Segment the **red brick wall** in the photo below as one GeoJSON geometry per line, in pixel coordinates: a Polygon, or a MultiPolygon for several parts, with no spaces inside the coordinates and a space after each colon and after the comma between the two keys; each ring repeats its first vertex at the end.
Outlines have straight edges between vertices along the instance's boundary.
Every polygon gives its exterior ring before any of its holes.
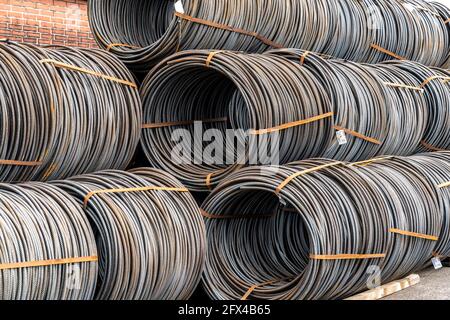
{"type": "Polygon", "coordinates": [[[87,0],[0,0],[0,39],[6,38],[15,41],[32,43],[39,45],[53,44],[83,47],[97,47],[90,32],[87,15],[87,0]]]}

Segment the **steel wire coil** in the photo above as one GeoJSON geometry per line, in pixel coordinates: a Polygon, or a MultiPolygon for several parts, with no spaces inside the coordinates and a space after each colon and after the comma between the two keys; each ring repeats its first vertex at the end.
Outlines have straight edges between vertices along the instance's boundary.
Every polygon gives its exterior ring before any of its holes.
{"type": "Polygon", "coordinates": [[[368,65],[333,59],[324,59],[315,54],[295,49],[271,50],[263,55],[221,51],[188,51],[176,54],[161,62],[144,80],[141,90],[144,112],[144,127],[141,141],[144,152],[152,165],[172,173],[193,191],[208,191],[233,172],[247,165],[275,163],[267,156],[254,163],[252,154],[264,155],[264,148],[279,143],[278,164],[316,157],[324,157],[344,161],[360,161],[383,155],[409,156],[417,152],[448,148],[448,112],[450,91],[446,82],[448,75],[445,70],[429,68],[417,63],[405,61],[368,65]],[[256,150],[249,144],[249,131],[286,125],[333,111],[334,118],[279,130],[277,138],[266,134],[267,144],[259,144],[256,150]],[[237,154],[235,146],[228,144],[227,130],[232,128],[237,135],[238,144],[246,147],[245,155],[237,154]],[[214,137],[226,149],[216,157],[206,153],[214,137]],[[343,144],[336,136],[342,130],[347,138],[343,144]],[[203,141],[203,131],[213,136],[205,136],[207,141],[203,141]],[[196,127],[195,121],[203,121],[196,127]]]}
{"type": "Polygon", "coordinates": [[[96,261],[81,263],[46,265],[31,267],[4,269],[5,264],[39,262],[60,259],[91,257],[98,255],[94,235],[87,219],[80,206],[66,193],[54,186],[40,183],[22,185],[14,185],[0,184],[0,239],[0,300],[87,300],[92,299],[96,286],[98,265],[96,261]]]}
{"type": "Polygon", "coordinates": [[[376,63],[398,57],[416,61],[433,66],[443,66],[449,55],[449,44],[448,29],[442,17],[442,12],[449,9],[420,0],[397,1],[372,0],[357,1],[301,0],[244,1],[236,0],[211,0],[207,1],[189,0],[181,1],[184,13],[181,18],[176,15],[174,0],[145,1],[137,0],[88,0],[88,13],[91,28],[99,46],[110,51],[116,55],[136,73],[144,74],[164,58],[180,50],[205,49],[221,49],[261,53],[273,47],[300,48],[358,62],[376,63]],[[373,45],[382,47],[374,50],[373,45]]]}
{"type": "Polygon", "coordinates": [[[445,69],[449,69],[450,67],[450,20],[449,22],[450,16],[450,9],[446,6],[441,3],[437,2],[431,2],[430,5],[435,7],[436,11],[440,14],[442,18],[446,23],[449,41],[448,42],[448,53],[446,61],[440,66],[445,69]]]}
{"type": "MultiPolygon", "coordinates": [[[[431,185],[438,186],[445,183],[450,182],[450,152],[438,152],[414,156],[403,160],[407,162],[417,171],[423,176],[426,177],[431,185]]],[[[436,256],[449,257],[450,253],[450,188],[436,188],[436,194],[439,201],[440,211],[442,215],[443,225],[441,232],[439,236],[439,240],[434,250],[436,256]]]]}
{"type": "Polygon", "coordinates": [[[67,178],[74,175],[106,169],[125,169],[132,158],[139,140],[142,112],[138,91],[134,84],[133,76],[119,60],[112,55],[99,50],[77,49],[62,47],[39,48],[31,45],[6,42],[0,42],[2,76],[0,105],[0,132],[4,142],[0,147],[0,181],[15,182],[34,180],[42,181],[67,178]],[[72,71],[71,66],[97,73],[93,75],[77,69],[72,71]],[[114,79],[128,81],[130,85],[115,82],[114,79]],[[14,163],[8,164],[4,161],[22,161],[26,164],[14,163]],[[66,64],[70,67],[55,65],[54,61],[66,64]],[[105,80],[102,76],[111,77],[105,80]]]}
{"type": "MultiPolygon", "coordinates": [[[[307,70],[296,65],[285,59],[260,55],[252,55],[230,52],[224,52],[216,55],[209,68],[205,68],[205,63],[210,55],[209,51],[187,51],[175,55],[164,61],[150,73],[143,83],[141,92],[144,108],[144,123],[151,125],[164,124],[160,127],[145,128],[141,139],[143,148],[150,162],[154,166],[165,170],[180,178],[183,183],[194,191],[207,191],[206,177],[211,173],[211,187],[231,172],[251,162],[252,149],[255,145],[246,142],[244,132],[272,128],[289,123],[331,113],[330,102],[324,86],[307,70]],[[203,121],[203,130],[214,128],[225,138],[227,128],[242,131],[237,137],[239,144],[247,148],[244,154],[237,153],[238,149],[224,143],[226,152],[217,159],[210,157],[199,148],[208,146],[209,142],[203,142],[203,133],[199,138],[201,142],[192,144],[192,139],[198,139],[198,133],[194,124],[183,125],[186,121],[191,122],[196,120],[203,121]],[[182,158],[173,152],[183,143],[189,152],[188,159],[182,158]],[[171,138],[181,132],[189,137],[179,140],[171,138]],[[211,119],[227,119],[225,121],[207,121],[211,119]],[[163,125],[180,122],[181,125],[163,125]]],[[[308,124],[279,131],[279,161],[285,163],[300,159],[321,156],[330,143],[333,132],[330,116],[308,124]]],[[[265,137],[269,143],[278,137],[264,134],[258,146],[262,150],[265,137]]],[[[268,163],[270,157],[261,153],[258,163],[268,163]]]]}
{"type": "Polygon", "coordinates": [[[440,77],[443,79],[449,78],[450,73],[442,69],[431,69],[417,63],[403,61],[401,62],[385,62],[389,65],[392,66],[400,72],[403,70],[416,78],[416,83],[420,83],[425,91],[425,96],[428,112],[428,117],[425,131],[422,143],[418,148],[416,152],[425,152],[446,150],[450,149],[450,85],[448,80],[441,80],[436,77],[440,77]],[[430,79],[435,79],[430,81],[430,79]]]}
{"type": "Polygon", "coordinates": [[[158,170],[150,169],[136,169],[131,173],[119,171],[107,171],[75,177],[68,180],[55,182],[55,184],[68,192],[80,203],[85,205],[85,210],[95,234],[99,253],[99,278],[95,298],[101,300],[164,300],[187,299],[191,296],[200,281],[205,259],[206,242],[205,229],[198,206],[189,192],[147,191],[138,190],[127,192],[92,194],[92,198],[85,198],[91,192],[100,190],[123,189],[146,187],[185,188],[178,180],[158,170]]]}
{"type": "Polygon", "coordinates": [[[372,271],[380,272],[380,281],[385,282],[405,276],[424,267],[431,258],[436,243],[425,239],[403,236],[389,231],[393,228],[418,232],[428,235],[440,235],[443,221],[433,184],[412,167],[407,160],[395,159],[363,166],[347,166],[325,160],[310,160],[279,167],[254,167],[243,169],[233,174],[217,187],[202,205],[206,218],[208,245],[207,261],[203,281],[204,290],[214,299],[238,299],[244,297],[254,299],[333,299],[344,298],[367,288],[372,271]],[[385,258],[359,259],[339,259],[321,260],[314,255],[380,254],[385,253],[385,258]],[[308,172],[291,181],[276,195],[279,185],[292,175],[325,164],[331,165],[315,172],[308,172]]]}

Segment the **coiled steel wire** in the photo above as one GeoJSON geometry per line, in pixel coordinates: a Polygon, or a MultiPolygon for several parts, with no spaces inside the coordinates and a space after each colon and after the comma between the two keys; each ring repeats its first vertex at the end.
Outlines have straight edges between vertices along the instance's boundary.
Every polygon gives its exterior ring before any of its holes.
{"type": "MultiPolygon", "coordinates": [[[[325,157],[339,160],[352,161],[365,160],[381,154],[409,155],[413,154],[422,140],[427,126],[428,108],[436,108],[427,104],[423,88],[419,87],[421,82],[407,71],[386,64],[364,65],[330,59],[325,60],[315,54],[300,50],[292,49],[273,50],[267,53],[282,56],[311,70],[327,88],[335,111],[335,123],[337,127],[355,131],[367,137],[374,138],[380,142],[380,145],[353,135],[348,135],[346,144],[340,146],[336,138],[330,149],[325,153],[325,157]]],[[[436,101],[440,108],[445,109],[445,101],[436,101]]]]}
{"type": "Polygon", "coordinates": [[[432,69],[416,63],[406,61],[367,65],[332,59],[323,59],[316,54],[294,49],[271,50],[263,55],[239,53],[227,51],[187,51],[173,55],[162,62],[150,72],[144,81],[141,90],[144,112],[144,127],[141,141],[144,152],[152,165],[174,174],[193,191],[208,191],[231,173],[244,166],[271,163],[284,164],[294,161],[321,156],[343,161],[360,161],[383,155],[409,156],[420,150],[447,149],[449,129],[448,113],[450,94],[445,70],[432,69]],[[263,157],[265,144],[259,144],[257,150],[253,149],[245,135],[253,129],[268,129],[306,119],[333,111],[334,119],[324,119],[303,125],[278,130],[279,136],[262,135],[274,144],[279,143],[279,158],[263,157]],[[247,147],[245,155],[237,154],[235,145],[229,144],[228,129],[238,132],[238,143],[247,147]],[[208,156],[207,151],[214,137],[225,150],[217,156],[208,156]],[[343,130],[347,141],[340,143],[336,134],[343,130]],[[252,154],[258,154],[262,158],[256,163],[252,161],[252,154]],[[204,121],[197,127],[193,121],[204,121]]]}
{"type": "Polygon", "coordinates": [[[436,11],[441,15],[441,17],[445,22],[447,29],[449,42],[448,40],[448,53],[446,61],[440,66],[445,69],[449,69],[450,67],[450,8],[449,8],[441,3],[437,2],[431,2],[430,5],[435,7],[436,11]]]}
{"type": "Polygon", "coordinates": [[[34,180],[42,181],[67,178],[74,175],[106,169],[124,169],[131,160],[139,140],[142,113],[140,99],[131,74],[121,62],[112,55],[99,50],[77,49],[58,47],[39,48],[31,45],[7,42],[0,42],[0,78],[0,133],[3,141],[0,147],[0,181],[11,182],[34,180]],[[74,70],[54,63],[63,63],[80,69],[74,70]],[[129,85],[117,83],[110,78],[129,83],[129,85]],[[97,74],[88,74],[82,70],[86,70],[97,74]]]}
{"type": "MultiPolygon", "coordinates": [[[[429,179],[429,183],[435,186],[440,186],[443,184],[450,182],[450,152],[437,152],[427,154],[414,156],[403,160],[407,162],[417,171],[423,176],[429,179]]],[[[450,188],[446,187],[438,187],[436,190],[437,197],[439,201],[440,211],[442,215],[443,225],[441,232],[439,236],[439,240],[434,250],[436,255],[444,257],[450,257],[450,251],[450,188]]]]}
{"type": "Polygon", "coordinates": [[[94,230],[99,251],[99,278],[95,298],[102,300],[145,300],[150,299],[159,300],[188,299],[200,281],[205,259],[206,244],[205,227],[199,212],[199,207],[189,192],[154,190],[142,190],[126,191],[121,189],[149,187],[184,188],[178,180],[158,170],[150,169],[137,169],[132,172],[108,171],[75,177],[68,180],[55,182],[55,184],[68,192],[81,204],[85,204],[85,211],[94,230]],[[121,192],[102,193],[94,194],[99,190],[110,190],[117,189],[121,192]],[[87,196],[92,192],[91,197],[87,196]]]}
{"type": "Polygon", "coordinates": [[[428,112],[428,118],[426,121],[426,130],[420,146],[417,151],[423,152],[449,150],[450,148],[450,96],[450,73],[442,69],[432,69],[416,63],[403,61],[401,62],[385,62],[389,65],[392,66],[400,72],[403,70],[416,78],[416,83],[420,83],[425,92],[425,96],[428,112]]]}
{"type": "Polygon", "coordinates": [[[88,0],[90,26],[99,45],[115,54],[136,73],[145,73],[164,58],[180,50],[203,49],[221,49],[261,53],[273,47],[300,48],[358,62],[377,63],[394,57],[416,61],[433,66],[443,66],[449,54],[449,43],[448,30],[441,12],[445,9],[420,0],[395,1],[375,0],[356,1],[326,0],[311,1],[307,0],[211,0],[207,1],[191,0],[181,0],[182,9],[175,9],[175,0],[142,1],[138,0],[88,0]]]}
{"type": "Polygon", "coordinates": [[[424,267],[431,258],[436,242],[425,239],[398,234],[391,230],[396,229],[436,236],[441,232],[443,220],[435,190],[436,186],[409,165],[408,160],[396,159],[351,166],[326,160],[310,160],[279,167],[253,167],[240,170],[221,183],[207,198],[202,207],[207,220],[208,252],[203,284],[207,293],[214,299],[238,299],[242,297],[254,299],[333,299],[344,298],[367,288],[373,275],[381,275],[380,282],[385,282],[405,276],[424,267]],[[371,258],[333,258],[334,255],[376,255],[371,258]],[[282,183],[298,172],[305,172],[282,187],[282,183]],[[313,171],[318,166],[322,166],[320,171],[313,171]],[[332,256],[322,260],[321,255],[332,256]],[[377,254],[386,254],[383,259],[377,254]]]}
{"type": "Polygon", "coordinates": [[[43,265],[31,267],[24,267],[2,268],[7,264],[39,262],[53,260],[92,257],[97,255],[97,249],[93,232],[81,207],[66,193],[54,186],[41,183],[34,183],[23,185],[12,185],[0,184],[0,191],[0,243],[0,300],[87,300],[92,299],[96,288],[98,264],[95,260],[90,262],[66,264],[43,265]]]}

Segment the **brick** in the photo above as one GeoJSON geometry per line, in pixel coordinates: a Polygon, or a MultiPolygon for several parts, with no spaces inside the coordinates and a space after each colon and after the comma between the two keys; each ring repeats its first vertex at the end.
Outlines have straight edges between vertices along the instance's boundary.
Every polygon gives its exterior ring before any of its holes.
{"type": "Polygon", "coordinates": [[[0,36],[15,41],[44,45],[54,44],[93,48],[97,47],[89,28],[87,12],[87,0],[0,0],[0,36]]]}

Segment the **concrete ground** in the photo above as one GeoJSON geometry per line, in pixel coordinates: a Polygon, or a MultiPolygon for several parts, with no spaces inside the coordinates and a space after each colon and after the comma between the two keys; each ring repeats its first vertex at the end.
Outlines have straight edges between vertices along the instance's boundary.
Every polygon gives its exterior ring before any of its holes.
{"type": "Polygon", "coordinates": [[[439,270],[435,270],[432,268],[421,272],[419,274],[421,278],[421,282],[414,286],[401,291],[386,298],[383,300],[450,300],[450,268],[443,268],[439,270]]]}

